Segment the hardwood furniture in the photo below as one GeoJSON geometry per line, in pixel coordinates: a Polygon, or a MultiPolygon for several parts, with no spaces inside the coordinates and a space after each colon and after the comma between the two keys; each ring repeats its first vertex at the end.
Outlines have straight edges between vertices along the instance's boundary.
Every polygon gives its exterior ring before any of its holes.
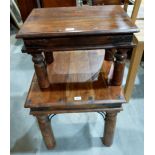
{"type": "Polygon", "coordinates": [[[49,123],[50,121],[48,116],[51,114],[60,113],[97,111],[106,113],[104,135],[103,143],[108,146],[111,146],[113,140],[117,113],[122,110],[122,104],[126,102],[123,91],[121,86],[126,58],[128,49],[132,48],[136,45],[132,42],[133,34],[139,31],[138,29],[131,21],[124,10],[119,6],[114,5],[112,6],[84,7],[54,8],[34,9],[18,33],[16,38],[22,38],[25,45],[23,52],[31,54],[36,74],[33,79],[26,102],[25,107],[31,109],[31,114],[37,117],[40,128],[46,144],[47,148],[51,148],[54,146],[55,142],[51,127],[49,123]],[[94,54],[92,49],[106,49],[105,54],[106,61],[104,61],[103,51],[94,54]],[[74,50],[88,50],[88,52],[84,51],[85,55],[81,56],[80,51],[71,52],[67,53],[67,51],[71,51],[74,50]],[[81,69],[77,69],[78,66],[81,69]],[[76,70],[81,71],[80,73],[76,70]]]}
{"type": "MultiPolygon", "coordinates": [[[[136,46],[133,50],[131,59],[130,64],[129,72],[127,77],[127,81],[124,90],[126,100],[128,103],[131,97],[132,92],[134,85],[134,83],[138,69],[140,63],[144,48],[143,30],[144,25],[143,22],[144,18],[143,11],[143,0],[135,0],[135,1],[134,5],[127,5],[129,4],[129,0],[125,0],[124,3],[124,9],[128,14],[131,18],[132,22],[135,23],[136,21],[136,19],[138,19],[137,22],[138,27],[140,27],[140,33],[136,34],[135,33],[134,39],[133,41],[137,44],[137,48],[136,46]],[[139,14],[139,10],[140,8],[140,12],[139,14]],[[141,4],[142,1],[142,6],[141,4]]],[[[101,0],[93,0],[93,5],[107,5],[111,3],[116,4],[121,4],[122,2],[118,0],[111,1],[101,0]]],[[[107,59],[110,59],[110,54],[109,56],[108,54],[107,59]]],[[[114,56],[112,55],[111,55],[112,58],[114,56]]]]}
{"type": "Polygon", "coordinates": [[[129,101],[130,97],[131,97],[134,85],[135,80],[139,65],[141,61],[142,56],[144,51],[144,20],[137,20],[136,23],[140,30],[140,32],[134,35],[134,42],[138,45],[133,49],[132,58],[131,56],[131,61],[128,74],[126,84],[124,90],[126,100],[129,101]]]}
{"type": "Polygon", "coordinates": [[[133,23],[135,23],[138,13],[140,6],[142,0],[135,0],[134,8],[133,9],[131,17],[133,23]]]}
{"type": "Polygon", "coordinates": [[[125,97],[127,102],[130,100],[132,93],[136,76],[138,69],[144,50],[144,16],[143,12],[144,6],[144,1],[138,0],[135,1],[135,7],[134,5],[133,11],[132,13],[128,12],[130,13],[128,14],[132,14],[131,17],[132,22],[137,24],[140,29],[140,32],[135,34],[133,38],[133,40],[137,45],[133,50],[131,59],[130,63],[129,70],[126,83],[124,90],[125,97]],[[139,10],[140,8],[140,13],[139,10]],[[138,13],[139,12],[139,15],[138,13]]]}

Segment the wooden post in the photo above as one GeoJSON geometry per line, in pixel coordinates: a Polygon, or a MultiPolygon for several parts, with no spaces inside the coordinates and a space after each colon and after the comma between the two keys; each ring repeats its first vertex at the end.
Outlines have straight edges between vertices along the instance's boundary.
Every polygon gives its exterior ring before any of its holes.
{"type": "Polygon", "coordinates": [[[124,0],[124,9],[127,13],[128,6],[129,4],[129,0],[124,0]]]}
{"type": "Polygon", "coordinates": [[[135,23],[138,13],[141,3],[142,0],[135,0],[134,8],[133,9],[131,17],[132,22],[135,23]]]}
{"type": "Polygon", "coordinates": [[[46,64],[50,64],[54,61],[53,52],[44,52],[46,64]]]}
{"type": "Polygon", "coordinates": [[[136,37],[134,37],[134,42],[138,45],[133,49],[132,54],[130,65],[128,74],[126,84],[124,90],[125,97],[127,101],[128,102],[132,94],[132,90],[133,90],[135,80],[139,65],[140,64],[144,49],[144,41],[138,41],[136,37]]]}
{"type": "Polygon", "coordinates": [[[41,55],[43,54],[32,54],[33,58],[32,56],[32,61],[34,62],[34,66],[37,77],[37,78],[40,88],[48,88],[50,85],[48,78],[47,72],[43,56],[41,55]]]}
{"type": "Polygon", "coordinates": [[[125,65],[125,61],[127,57],[127,50],[129,49],[118,49],[117,53],[115,53],[115,59],[116,59],[114,63],[114,69],[112,81],[112,85],[116,86],[120,86],[122,83],[124,72],[125,65]]]}
{"type": "Polygon", "coordinates": [[[114,55],[116,51],[116,49],[112,48],[114,49],[105,49],[105,60],[109,61],[113,61],[114,59],[114,55]]]}
{"type": "Polygon", "coordinates": [[[38,121],[39,126],[43,137],[44,139],[44,141],[48,149],[52,149],[55,145],[55,141],[53,133],[51,126],[50,121],[48,117],[49,116],[44,116],[40,115],[42,116],[36,116],[38,121]]]}
{"type": "Polygon", "coordinates": [[[103,144],[107,146],[111,146],[113,142],[114,135],[116,123],[117,112],[106,112],[105,122],[104,133],[103,140],[103,144]]]}

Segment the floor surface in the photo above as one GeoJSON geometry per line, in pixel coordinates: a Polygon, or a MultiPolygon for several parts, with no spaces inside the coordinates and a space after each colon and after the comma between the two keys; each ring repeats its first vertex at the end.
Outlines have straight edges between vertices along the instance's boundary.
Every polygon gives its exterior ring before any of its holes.
{"type": "MultiPolygon", "coordinates": [[[[56,115],[56,116],[52,118],[52,125],[57,144],[54,150],[47,150],[45,146],[36,121],[34,117],[29,114],[29,109],[24,109],[24,104],[34,71],[33,66],[31,59],[31,56],[21,53],[22,41],[20,40],[16,41],[14,32],[12,32],[11,37],[11,48],[10,52],[11,60],[11,91],[10,108],[11,114],[10,118],[11,120],[10,124],[11,128],[10,130],[11,138],[11,154],[16,155],[91,155],[143,155],[144,139],[144,128],[143,130],[144,122],[143,116],[144,114],[144,93],[143,95],[144,80],[143,76],[144,72],[142,67],[139,67],[138,74],[136,78],[134,90],[133,95],[129,103],[123,106],[124,109],[125,110],[118,114],[117,120],[117,124],[113,146],[109,147],[105,147],[102,143],[101,138],[103,134],[104,123],[103,119],[100,114],[96,113],[65,114],[56,115]]],[[[124,83],[126,78],[129,64],[126,65],[124,83]]]]}

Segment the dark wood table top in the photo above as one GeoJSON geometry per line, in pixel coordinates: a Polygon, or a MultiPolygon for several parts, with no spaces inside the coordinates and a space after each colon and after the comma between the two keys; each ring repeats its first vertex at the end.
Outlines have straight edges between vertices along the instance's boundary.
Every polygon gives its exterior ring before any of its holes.
{"type": "Polygon", "coordinates": [[[53,37],[60,36],[81,35],[86,35],[103,34],[101,35],[110,34],[121,34],[134,33],[139,31],[137,27],[133,24],[127,14],[123,9],[121,6],[115,5],[106,5],[104,6],[97,6],[79,7],[75,7],[49,8],[33,9],[29,16],[21,28],[17,35],[17,38],[28,38],[53,37]]]}

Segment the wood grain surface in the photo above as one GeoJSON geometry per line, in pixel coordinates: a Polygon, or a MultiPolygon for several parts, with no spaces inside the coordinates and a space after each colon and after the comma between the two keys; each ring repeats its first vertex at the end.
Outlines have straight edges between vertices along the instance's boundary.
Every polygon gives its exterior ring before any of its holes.
{"type": "Polygon", "coordinates": [[[31,87],[29,91],[25,106],[27,108],[58,108],[63,110],[69,108],[83,108],[81,109],[95,108],[110,107],[110,106],[114,107],[118,104],[120,108],[120,103],[124,103],[125,101],[123,93],[123,88],[120,86],[107,86],[107,79],[111,78],[112,62],[104,61],[104,50],[99,51],[89,51],[85,52],[81,51],[77,52],[54,52],[54,59],[55,61],[51,64],[47,66],[49,80],[51,84],[50,88],[44,90],[40,89],[35,75],[32,81],[31,87]]]}
{"type": "Polygon", "coordinates": [[[54,8],[49,8],[33,9],[29,16],[18,33],[16,38],[43,37],[65,36],[70,35],[81,35],[92,34],[90,35],[97,34],[110,34],[133,33],[138,32],[138,28],[131,22],[131,20],[121,6],[115,5],[106,5],[104,6],[100,6],[78,7],[68,7],[54,8]]]}

